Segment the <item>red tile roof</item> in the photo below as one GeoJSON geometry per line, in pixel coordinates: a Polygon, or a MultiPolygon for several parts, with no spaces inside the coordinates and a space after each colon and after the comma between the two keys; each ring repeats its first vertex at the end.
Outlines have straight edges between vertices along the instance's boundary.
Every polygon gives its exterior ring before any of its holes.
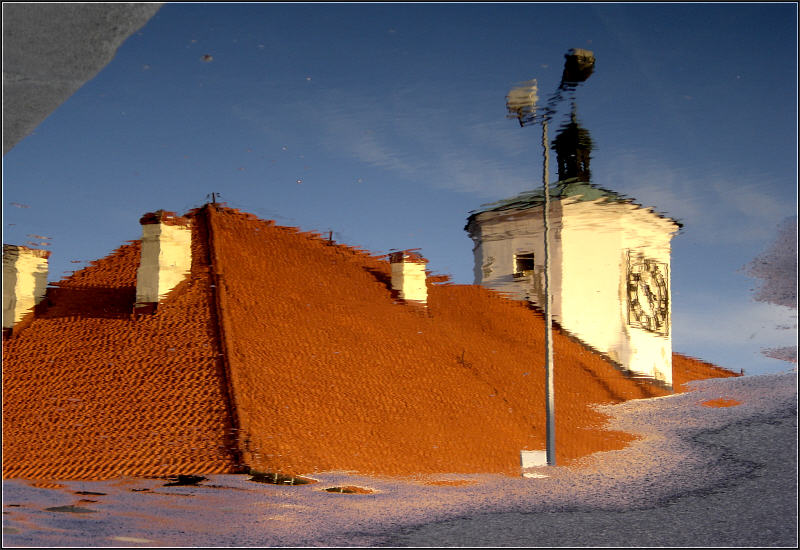
{"type": "Polygon", "coordinates": [[[130,243],[68,278],[48,293],[49,305],[31,321],[28,327],[3,343],[3,476],[33,478],[85,478],[102,479],[122,475],[165,475],[189,471],[230,472],[235,468],[228,436],[231,428],[224,400],[218,342],[210,302],[208,267],[203,239],[194,239],[193,272],[159,307],[157,315],[134,320],[131,316],[139,257],[139,242],[130,243]]]}
{"type": "MultiPolygon", "coordinates": [[[[129,244],[60,283],[28,327],[4,342],[3,473],[5,477],[100,478],[118,475],[235,472],[239,461],[256,470],[295,473],[350,469],[371,474],[402,475],[442,472],[492,472],[518,475],[520,449],[544,449],[544,322],[534,310],[476,285],[430,284],[427,310],[396,303],[390,289],[390,263],[350,247],[329,244],[324,237],[283,227],[231,209],[209,206],[194,212],[192,275],[169,294],[154,315],[132,318],[139,242],[129,244]]],[[[605,419],[591,405],[670,393],[654,383],[628,378],[600,356],[555,329],[554,342],[558,462],[562,464],[595,451],[618,449],[634,438],[628,434],[602,430],[605,419]]],[[[734,374],[715,367],[714,371],[694,369],[688,376],[734,374]]],[[[676,387],[686,364],[676,355],[676,387]]]]}

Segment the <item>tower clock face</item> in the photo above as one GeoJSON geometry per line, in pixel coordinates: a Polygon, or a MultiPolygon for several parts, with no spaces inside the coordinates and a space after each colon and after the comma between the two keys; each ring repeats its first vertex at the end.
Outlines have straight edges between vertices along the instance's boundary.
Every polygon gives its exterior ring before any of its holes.
{"type": "Polygon", "coordinates": [[[666,263],[640,257],[629,254],[627,280],[628,322],[630,326],[644,329],[657,334],[667,335],[669,331],[669,303],[668,280],[668,267],[666,263]]]}

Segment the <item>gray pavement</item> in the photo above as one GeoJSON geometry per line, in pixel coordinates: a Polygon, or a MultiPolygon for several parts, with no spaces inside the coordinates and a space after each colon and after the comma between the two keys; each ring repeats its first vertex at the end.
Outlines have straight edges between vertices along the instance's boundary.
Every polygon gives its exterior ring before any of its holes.
{"type": "Polygon", "coordinates": [[[721,460],[738,473],[708,489],[688,491],[648,507],[632,509],[608,510],[586,508],[570,510],[515,511],[496,513],[486,513],[403,529],[388,534],[380,544],[391,546],[531,546],[558,547],[619,546],[631,547],[674,546],[777,546],[796,547],[797,541],[797,408],[784,408],[771,415],[735,423],[720,430],[699,433],[694,439],[697,443],[721,452],[721,460]]]}
{"type": "Polygon", "coordinates": [[[112,60],[119,46],[133,33],[142,27],[160,8],[163,3],[3,3],[3,155],[31,132],[48,116],[86,82],[91,79],[112,60]]]}

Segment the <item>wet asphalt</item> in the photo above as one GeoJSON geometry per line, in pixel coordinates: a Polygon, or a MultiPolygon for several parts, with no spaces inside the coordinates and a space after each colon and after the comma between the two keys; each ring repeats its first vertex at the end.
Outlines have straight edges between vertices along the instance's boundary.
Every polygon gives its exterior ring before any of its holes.
{"type": "Polygon", "coordinates": [[[614,510],[579,508],[569,510],[517,511],[481,514],[403,529],[386,534],[379,544],[386,546],[429,546],[486,547],[499,546],[580,547],[603,546],[642,547],[699,547],[738,546],[797,547],[797,408],[786,407],[772,414],[735,423],[723,429],[697,434],[694,439],[697,444],[724,451],[721,459],[740,472],[710,488],[679,494],[648,507],[614,510]]]}

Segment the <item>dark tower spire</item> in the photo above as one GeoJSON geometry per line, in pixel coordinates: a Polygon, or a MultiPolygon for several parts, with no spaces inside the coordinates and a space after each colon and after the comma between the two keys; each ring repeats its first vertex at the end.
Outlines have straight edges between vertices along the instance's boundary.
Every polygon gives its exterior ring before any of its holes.
{"type": "Polygon", "coordinates": [[[588,130],[580,126],[577,121],[575,103],[573,106],[570,123],[564,126],[553,141],[553,147],[557,154],[558,175],[560,182],[574,177],[579,181],[590,182],[591,175],[590,168],[591,149],[593,145],[588,130]]]}

